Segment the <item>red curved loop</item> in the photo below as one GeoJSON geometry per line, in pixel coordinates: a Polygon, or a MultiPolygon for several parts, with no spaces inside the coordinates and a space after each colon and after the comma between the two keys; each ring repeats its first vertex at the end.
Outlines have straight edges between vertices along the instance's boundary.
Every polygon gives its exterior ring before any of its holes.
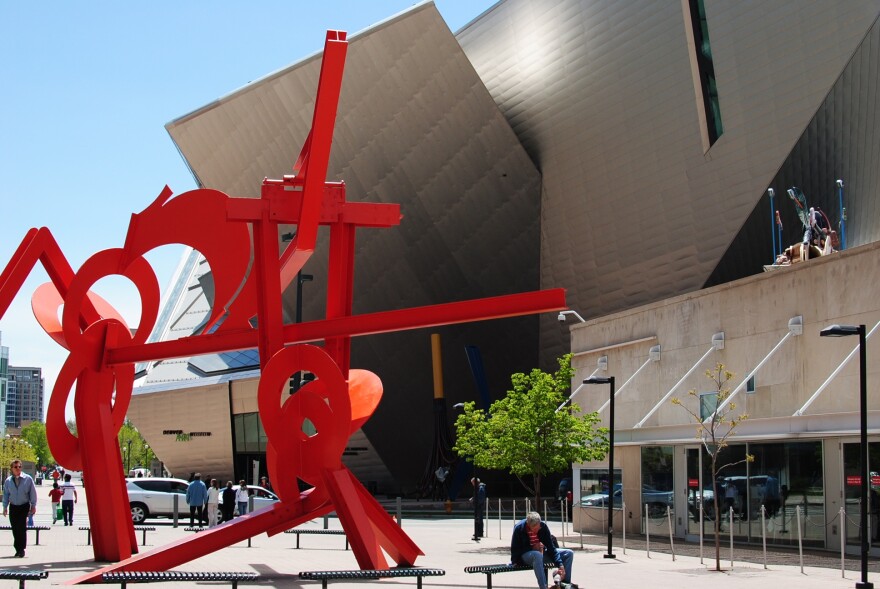
{"type": "Polygon", "coordinates": [[[104,250],[93,255],[85,262],[75,276],[65,297],[62,319],[62,327],[65,340],[71,346],[80,341],[82,336],[79,319],[83,301],[92,286],[102,278],[113,275],[123,275],[133,282],[141,297],[141,320],[130,343],[137,344],[144,343],[152,330],[158,315],[160,292],[158,281],[148,262],[142,257],[135,258],[127,265],[122,268],[122,263],[126,256],[125,250],[119,248],[104,250]]]}
{"type": "MultiPolygon", "coordinates": [[[[124,324],[113,319],[97,321],[83,333],[83,341],[68,357],[63,365],[55,382],[47,411],[46,426],[47,440],[56,461],[74,470],[82,470],[82,457],[78,437],[73,435],[67,427],[65,415],[66,404],[76,381],[85,371],[90,369],[88,359],[93,356],[95,347],[103,348],[106,330],[113,322],[124,327],[115,333],[124,337],[128,332],[124,324]]],[[[121,364],[105,369],[112,371],[116,383],[113,407],[113,438],[117,435],[123,424],[131,399],[135,372],[133,364],[121,364]]],[[[90,395],[100,395],[104,392],[88,390],[83,394],[90,395]]]]}
{"type": "MultiPolygon", "coordinates": [[[[32,295],[31,304],[35,318],[47,334],[62,347],[69,350],[70,348],[64,338],[62,326],[59,316],[59,311],[64,304],[63,299],[53,283],[49,282],[39,286],[32,295]]],[[[117,320],[128,328],[124,318],[104,299],[90,290],[87,296],[101,317],[117,320]]]]}
{"type": "Polygon", "coordinates": [[[334,360],[321,348],[310,345],[296,345],[279,350],[266,364],[262,371],[258,392],[258,407],[268,441],[274,455],[269,462],[270,476],[280,484],[275,486],[282,499],[292,500],[299,495],[296,476],[314,485],[320,481],[320,469],[338,467],[349,436],[349,425],[351,421],[351,405],[348,395],[347,384],[334,360]],[[295,394],[281,401],[286,392],[291,374],[305,369],[316,375],[316,380],[307,384],[295,394]],[[302,430],[305,419],[309,419],[318,431],[315,435],[305,437],[302,430]]]}

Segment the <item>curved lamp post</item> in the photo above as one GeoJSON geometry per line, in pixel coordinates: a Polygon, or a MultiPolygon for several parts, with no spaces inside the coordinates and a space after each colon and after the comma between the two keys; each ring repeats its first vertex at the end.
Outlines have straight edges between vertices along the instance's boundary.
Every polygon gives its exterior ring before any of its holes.
{"type": "MultiPolygon", "coordinates": [[[[583,384],[610,384],[609,421],[609,442],[608,465],[608,500],[607,549],[607,553],[602,557],[607,558],[617,558],[612,549],[613,515],[613,489],[614,485],[613,480],[614,432],[615,415],[614,410],[615,384],[615,379],[613,376],[607,377],[594,377],[583,380],[583,384]]],[[[624,521],[621,525],[625,525],[624,521]]]]}
{"type": "Polygon", "coordinates": [[[857,589],[873,589],[873,584],[868,581],[868,567],[869,541],[867,533],[868,525],[868,488],[869,482],[867,474],[868,456],[867,425],[866,355],[866,328],[865,324],[855,325],[840,325],[834,324],[820,331],[820,337],[834,337],[859,336],[860,377],[860,462],[859,466],[860,488],[860,520],[861,560],[861,582],[856,583],[857,589]]]}

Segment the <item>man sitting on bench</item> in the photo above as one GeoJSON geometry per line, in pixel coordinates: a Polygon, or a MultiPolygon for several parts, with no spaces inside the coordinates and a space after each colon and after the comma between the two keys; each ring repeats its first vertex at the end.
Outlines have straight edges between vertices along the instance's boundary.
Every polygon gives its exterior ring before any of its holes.
{"type": "Polygon", "coordinates": [[[547,577],[544,567],[545,559],[554,562],[558,568],[557,573],[564,587],[577,589],[577,585],[571,583],[571,573],[573,558],[572,550],[558,548],[556,541],[537,512],[531,512],[514,526],[511,544],[511,560],[512,564],[531,566],[534,570],[539,589],[547,589],[547,577]]]}

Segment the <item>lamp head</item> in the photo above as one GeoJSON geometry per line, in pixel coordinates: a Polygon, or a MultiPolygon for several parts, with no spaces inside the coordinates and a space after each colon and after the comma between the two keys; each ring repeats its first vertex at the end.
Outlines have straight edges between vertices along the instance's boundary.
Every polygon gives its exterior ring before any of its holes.
{"type": "Polygon", "coordinates": [[[860,334],[860,326],[850,325],[842,325],[834,324],[820,331],[820,336],[825,337],[842,337],[856,335],[860,334]]]}
{"type": "Polygon", "coordinates": [[[598,377],[594,376],[589,378],[588,378],[583,381],[584,384],[611,384],[613,377],[598,377]]]}

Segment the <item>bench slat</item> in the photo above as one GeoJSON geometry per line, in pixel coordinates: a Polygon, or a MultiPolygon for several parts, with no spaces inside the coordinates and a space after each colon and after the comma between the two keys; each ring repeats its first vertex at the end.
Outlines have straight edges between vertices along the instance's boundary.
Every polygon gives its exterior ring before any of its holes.
{"type": "Polygon", "coordinates": [[[307,571],[299,573],[300,579],[321,581],[346,579],[351,580],[362,580],[388,578],[413,577],[434,576],[444,576],[446,570],[442,569],[411,567],[400,567],[402,568],[381,569],[329,571],[307,571]]]}
{"type": "Polygon", "coordinates": [[[250,572],[199,572],[177,571],[120,571],[102,573],[102,583],[119,583],[123,588],[128,583],[173,582],[195,582],[206,581],[231,582],[234,589],[239,581],[256,581],[259,577],[258,573],[250,572]]]}
{"type": "MultiPolygon", "coordinates": [[[[476,565],[465,567],[464,571],[467,573],[480,573],[486,575],[487,589],[492,589],[492,575],[509,572],[522,571],[534,571],[533,567],[522,564],[504,563],[506,564],[482,565],[476,565]]],[[[557,567],[556,563],[544,561],[545,576],[549,577],[549,570],[557,567]]]]}

